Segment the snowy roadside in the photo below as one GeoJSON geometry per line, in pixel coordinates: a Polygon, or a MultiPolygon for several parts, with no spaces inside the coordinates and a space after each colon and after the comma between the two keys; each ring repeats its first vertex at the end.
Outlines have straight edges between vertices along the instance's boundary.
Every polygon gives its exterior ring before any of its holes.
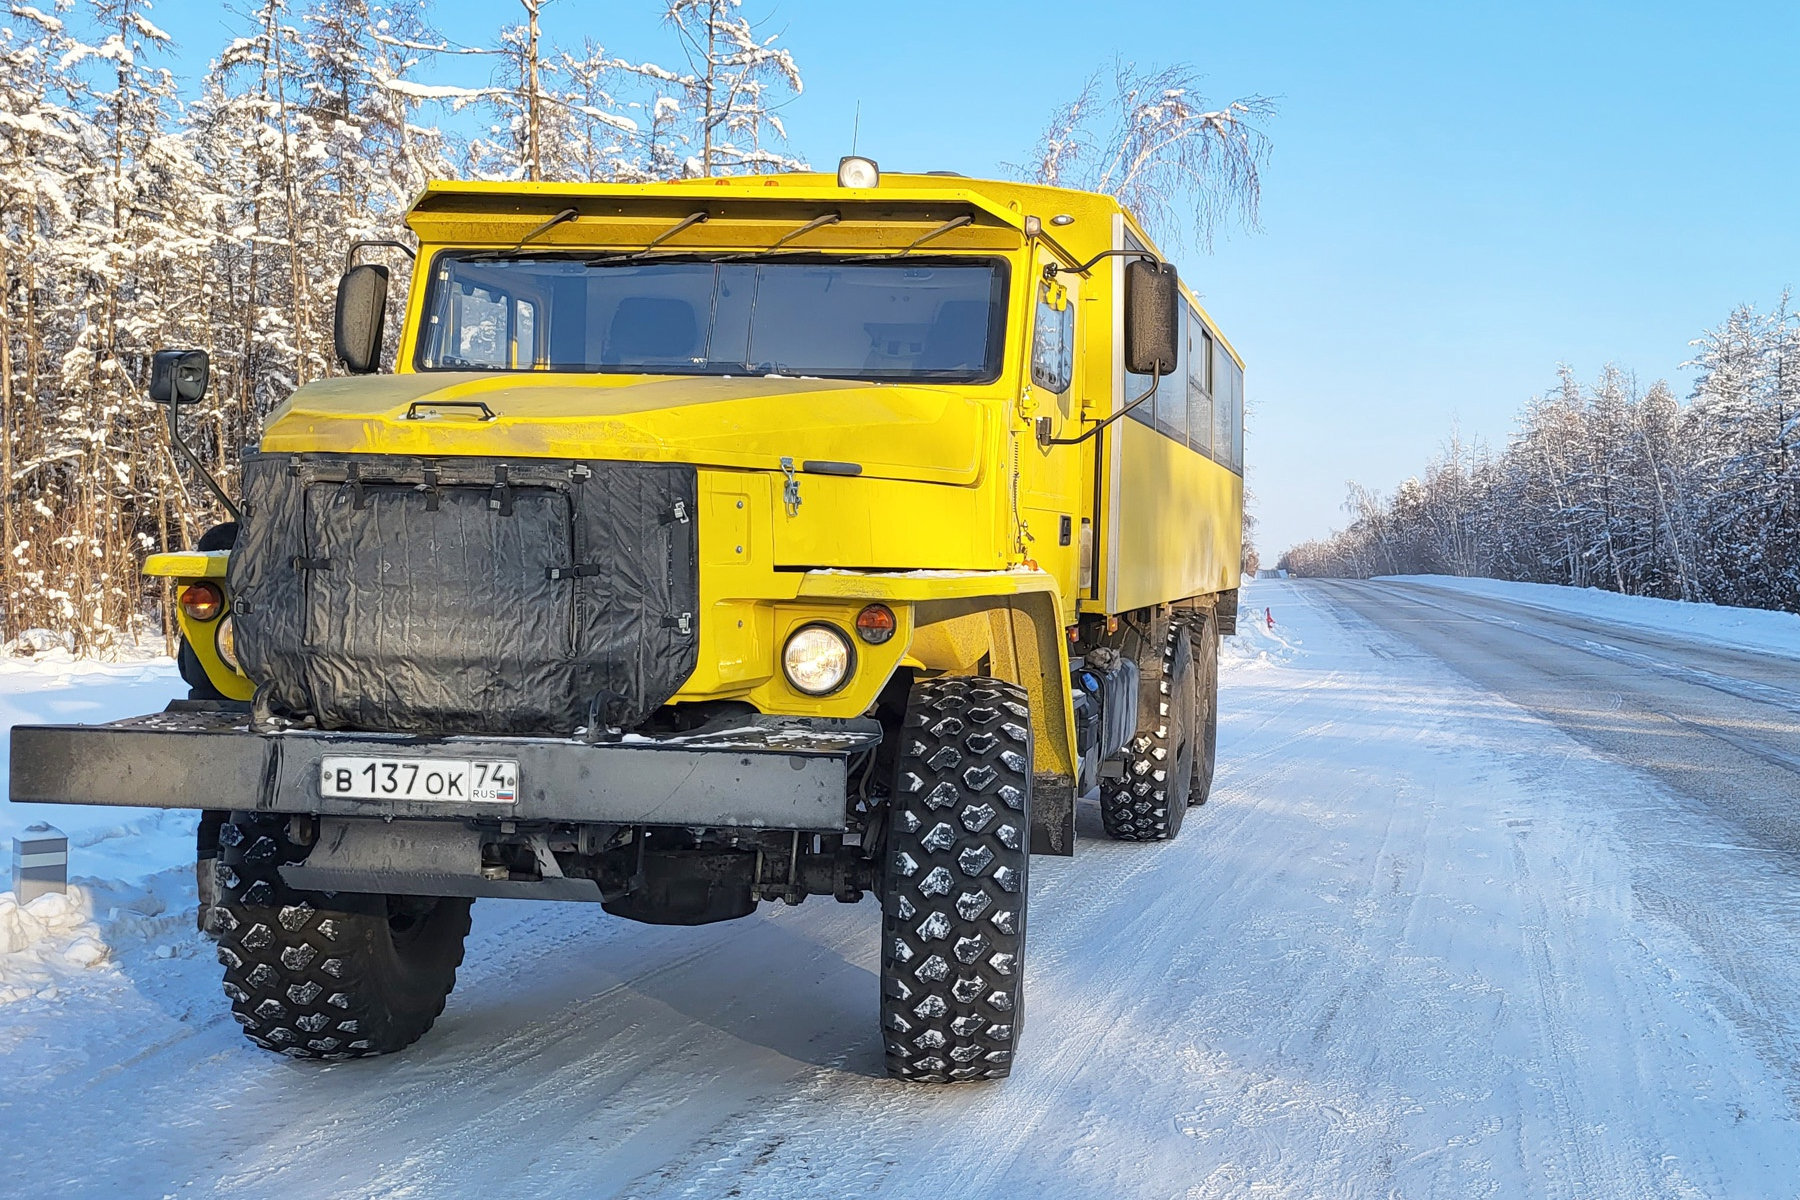
{"type": "MultiPolygon", "coordinates": [[[[164,810],[0,803],[0,846],[7,847],[32,824],[46,821],[69,836],[69,895],[45,896],[22,908],[10,890],[10,876],[0,882],[0,1007],[31,1000],[53,1005],[65,991],[112,975],[108,966],[117,950],[192,930],[194,814],[164,810]]],[[[157,710],[186,689],[169,658],[137,658],[111,663],[73,659],[59,649],[30,660],[0,658],[0,774],[10,766],[10,729],[14,723],[64,722],[95,723],[157,710]]],[[[157,946],[165,956],[175,953],[171,946],[157,946]]]]}
{"type": "Polygon", "coordinates": [[[1621,626],[1673,635],[1690,640],[1800,659],[1800,614],[1624,595],[1599,589],[1435,575],[1381,576],[1377,580],[1482,596],[1543,610],[1590,618],[1621,626]]]}
{"type": "MultiPolygon", "coordinates": [[[[1085,806],[1077,857],[1033,860],[1029,1024],[1018,1069],[1004,1085],[914,1088],[881,1078],[875,974],[879,925],[872,904],[768,906],[745,920],[687,930],[630,924],[581,906],[482,901],[457,987],[437,1028],[413,1050],[357,1064],[300,1064],[250,1048],[226,1015],[209,949],[186,926],[192,883],[175,872],[140,874],[141,912],[119,890],[86,903],[108,957],[0,1009],[0,1043],[13,1083],[0,1093],[0,1175],[24,1194],[335,1197],[620,1196],[1169,1197],[1800,1196],[1800,1122],[1784,1081],[1733,1024],[1738,975],[1759,973],[1773,994],[1800,995],[1800,967],[1743,960],[1724,972],[1638,897],[1645,829],[1688,852],[1726,840],[1705,814],[1673,810],[1634,775],[1380,632],[1348,622],[1301,584],[1262,582],[1245,591],[1243,632],[1223,645],[1219,781],[1172,844],[1109,843],[1085,806]]],[[[1785,865],[1720,848],[1660,870],[1667,888],[1702,903],[1800,895],[1785,865]]],[[[15,696],[23,711],[66,692],[15,696]]]]}

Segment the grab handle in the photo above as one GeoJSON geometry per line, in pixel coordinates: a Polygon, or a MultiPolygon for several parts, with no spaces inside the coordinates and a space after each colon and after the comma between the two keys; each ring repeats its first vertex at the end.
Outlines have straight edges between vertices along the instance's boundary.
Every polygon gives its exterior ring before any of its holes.
{"type": "Polygon", "coordinates": [[[484,401],[472,400],[423,400],[410,403],[402,419],[411,420],[425,419],[420,413],[420,409],[466,408],[478,408],[482,414],[479,419],[484,422],[495,420],[497,416],[484,401]]]}

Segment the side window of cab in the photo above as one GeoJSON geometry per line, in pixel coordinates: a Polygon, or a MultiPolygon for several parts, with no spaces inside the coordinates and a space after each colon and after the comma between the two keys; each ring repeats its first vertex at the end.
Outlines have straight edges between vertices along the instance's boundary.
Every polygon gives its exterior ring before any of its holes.
{"type": "Polygon", "coordinates": [[[1066,289],[1052,282],[1045,282],[1041,288],[1036,311],[1031,364],[1032,383],[1058,395],[1066,392],[1071,385],[1073,369],[1073,320],[1074,308],[1066,289]]]}

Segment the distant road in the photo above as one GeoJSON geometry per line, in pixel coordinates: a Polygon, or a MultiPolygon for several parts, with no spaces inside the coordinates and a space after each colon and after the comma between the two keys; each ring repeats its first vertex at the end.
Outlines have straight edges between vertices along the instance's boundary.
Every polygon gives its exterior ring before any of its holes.
{"type": "Polygon", "coordinates": [[[1480,686],[1546,719],[1600,754],[1655,778],[1669,790],[1736,826],[1750,845],[1800,856],[1800,661],[1768,653],[1721,647],[1651,630],[1633,629],[1508,601],[1421,585],[1380,581],[1315,580],[1302,584],[1353,628],[1372,626],[1447,664],[1480,686]]]}

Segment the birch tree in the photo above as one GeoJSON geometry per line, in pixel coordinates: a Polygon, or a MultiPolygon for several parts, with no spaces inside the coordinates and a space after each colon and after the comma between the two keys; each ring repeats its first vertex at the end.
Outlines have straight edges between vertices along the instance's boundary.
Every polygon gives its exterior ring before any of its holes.
{"type": "Polygon", "coordinates": [[[776,35],[761,36],[741,11],[741,0],[669,0],[664,21],[677,32],[690,70],[675,81],[685,90],[698,154],[687,163],[685,174],[703,176],[743,171],[796,169],[801,163],[766,144],[786,142],[786,131],[778,112],[782,97],[795,98],[802,92],[802,78],[790,52],[776,45],[776,35]]]}
{"type": "Polygon", "coordinates": [[[1054,112],[1021,175],[1036,183],[1113,194],[1160,237],[1177,242],[1191,236],[1206,246],[1225,225],[1258,226],[1262,173],[1271,145],[1261,126],[1276,114],[1274,101],[1254,94],[1216,106],[1204,96],[1202,75],[1189,64],[1149,69],[1119,58],[1110,67],[1089,77],[1077,95],[1054,112]]]}

